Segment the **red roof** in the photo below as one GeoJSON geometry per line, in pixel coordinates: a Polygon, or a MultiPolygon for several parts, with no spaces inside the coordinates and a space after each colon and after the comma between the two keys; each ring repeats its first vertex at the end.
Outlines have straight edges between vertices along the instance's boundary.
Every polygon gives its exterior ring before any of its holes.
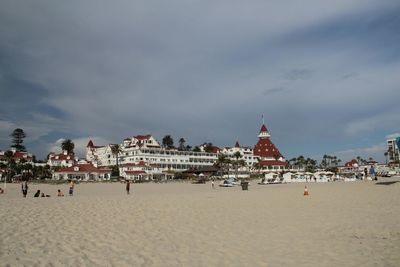
{"type": "Polygon", "coordinates": [[[123,167],[126,166],[147,166],[147,164],[143,161],[141,161],[137,163],[127,163],[122,165],[123,167]]]}
{"type": "Polygon", "coordinates": [[[212,149],[212,153],[219,153],[220,152],[220,148],[219,148],[215,146],[213,146],[212,149]]]}
{"type": "Polygon", "coordinates": [[[89,140],[88,145],[87,143],[87,147],[94,147],[94,142],[93,144],[92,140],[89,140]]]}
{"type": "MultiPolygon", "coordinates": [[[[32,160],[33,157],[29,154],[27,153],[29,152],[22,152],[18,151],[14,153],[12,158],[15,160],[19,160],[23,159],[28,160],[32,160]]],[[[5,158],[6,160],[6,156],[4,155],[0,155],[0,159],[4,160],[5,158]]]]}
{"type": "Polygon", "coordinates": [[[54,172],[56,173],[111,173],[111,169],[107,168],[97,168],[90,164],[76,164],[70,167],[62,168],[57,171],[54,172]],[[78,167],[78,168],[76,171],[75,168],[78,167]]]}
{"type": "Polygon", "coordinates": [[[87,147],[94,148],[100,148],[105,146],[95,146],[92,140],[89,140],[88,145],[87,143],[87,147]]]}
{"type": "Polygon", "coordinates": [[[149,134],[147,135],[138,135],[133,137],[137,139],[140,140],[147,140],[151,138],[151,135],[149,134]]]}
{"type": "Polygon", "coordinates": [[[274,157],[272,158],[279,157],[277,158],[282,157],[281,153],[279,151],[275,146],[270,140],[269,138],[260,138],[253,150],[253,152],[255,156],[264,157],[274,157]]]}
{"type": "Polygon", "coordinates": [[[345,163],[345,167],[353,167],[358,164],[358,161],[355,159],[354,159],[349,162],[345,163]]]}
{"type": "Polygon", "coordinates": [[[260,164],[262,166],[286,166],[287,164],[287,162],[286,161],[272,160],[268,160],[264,161],[260,161],[259,165],[260,164]]]}
{"type": "Polygon", "coordinates": [[[236,148],[240,148],[241,147],[238,141],[236,141],[235,146],[236,148]]]}
{"type": "Polygon", "coordinates": [[[260,132],[267,132],[268,131],[266,126],[263,124],[260,130],[260,132]]]}
{"type": "Polygon", "coordinates": [[[73,154],[68,154],[66,155],[62,153],[58,154],[50,154],[49,159],[53,161],[71,160],[75,160],[75,158],[73,154]],[[59,156],[58,157],[58,158],[55,157],[59,156]]]}
{"type": "Polygon", "coordinates": [[[26,152],[24,152],[16,151],[13,156],[14,159],[32,159],[32,157],[26,152]]]}

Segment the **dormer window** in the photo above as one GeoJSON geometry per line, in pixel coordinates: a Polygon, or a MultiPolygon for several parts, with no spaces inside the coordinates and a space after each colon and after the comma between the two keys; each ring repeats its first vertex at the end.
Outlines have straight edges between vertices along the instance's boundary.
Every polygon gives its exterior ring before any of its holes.
{"type": "Polygon", "coordinates": [[[59,156],[56,156],[55,159],[59,159],[59,156]]]}
{"type": "Polygon", "coordinates": [[[77,171],[75,172],[79,171],[79,167],[77,165],[75,168],[74,166],[74,171],[77,171]]]}

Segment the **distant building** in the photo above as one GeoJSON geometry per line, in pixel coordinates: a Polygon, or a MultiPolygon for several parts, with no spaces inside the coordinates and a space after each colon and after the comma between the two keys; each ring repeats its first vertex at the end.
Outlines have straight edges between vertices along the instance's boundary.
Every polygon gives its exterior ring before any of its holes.
{"type": "Polygon", "coordinates": [[[239,156],[238,160],[243,160],[245,163],[247,168],[252,167],[258,162],[256,157],[253,154],[253,148],[251,147],[242,147],[239,143],[239,141],[236,141],[235,145],[232,147],[226,147],[220,152],[225,155],[230,159],[233,160],[237,160],[235,155],[238,151],[240,154],[240,158],[239,156]]]}
{"type": "Polygon", "coordinates": [[[268,171],[274,170],[279,171],[287,169],[288,165],[287,162],[278,149],[270,140],[270,135],[265,125],[263,124],[258,135],[259,139],[253,150],[253,154],[256,158],[260,167],[264,170],[270,170],[268,171]]]}
{"type": "Polygon", "coordinates": [[[156,179],[161,180],[165,180],[171,175],[166,172],[158,168],[154,165],[151,165],[143,161],[141,161],[137,163],[127,163],[119,166],[120,173],[120,177],[121,176],[128,180],[139,181],[147,181],[156,179]]]}
{"type": "Polygon", "coordinates": [[[360,170],[360,166],[358,161],[355,159],[350,160],[352,161],[346,162],[344,166],[337,166],[339,173],[345,174],[346,173],[351,173],[358,172],[360,170]]]}
{"type": "MultiPolygon", "coordinates": [[[[239,152],[240,156],[237,160],[244,160],[245,164],[244,171],[252,171],[257,163],[263,170],[284,170],[287,166],[287,162],[275,145],[271,142],[269,133],[265,125],[262,125],[259,135],[259,139],[254,148],[250,147],[242,147],[237,141],[234,147],[228,147],[221,149],[213,145],[211,151],[206,152],[206,147],[211,145],[207,143],[199,146],[201,152],[187,151],[180,151],[174,148],[168,148],[162,147],[158,141],[150,134],[133,136],[129,138],[124,139],[120,147],[120,152],[118,155],[118,161],[120,168],[120,175],[128,179],[151,179],[158,175],[162,175],[169,171],[182,172],[186,170],[192,170],[212,166],[217,162],[219,154],[223,154],[232,160],[236,160],[235,153],[239,152]]],[[[113,145],[96,146],[91,139],[87,145],[86,156],[86,160],[91,161],[94,166],[111,166],[116,165],[116,155],[113,154],[111,149],[113,145]]]]}
{"type": "Polygon", "coordinates": [[[387,141],[388,151],[387,149],[388,154],[389,162],[399,162],[399,148],[397,144],[396,143],[396,138],[389,138],[391,139],[387,139],[387,141]]]}
{"type": "Polygon", "coordinates": [[[115,144],[111,144],[102,146],[95,146],[92,140],[89,140],[86,151],[87,151],[86,156],[86,160],[94,163],[100,166],[112,166],[116,165],[116,155],[112,153],[112,146],[115,144]]]}
{"type": "MultiPolygon", "coordinates": [[[[214,153],[186,151],[179,151],[176,149],[170,149],[162,147],[156,139],[151,135],[138,135],[130,138],[126,138],[120,146],[121,151],[118,156],[119,164],[123,165],[131,163],[138,163],[142,161],[147,163],[155,167],[159,170],[170,170],[181,171],[202,166],[206,166],[213,165],[216,160],[218,154],[214,153]]],[[[95,146],[92,141],[88,142],[86,158],[99,166],[109,166],[116,165],[116,157],[111,152],[111,145],[105,146],[95,146]]]]}
{"type": "Polygon", "coordinates": [[[98,168],[90,164],[74,164],[73,166],[60,168],[59,170],[53,172],[53,179],[58,180],[72,180],[70,179],[85,181],[97,181],[108,180],[111,178],[111,174],[112,170],[109,168],[98,168]]]}
{"type": "Polygon", "coordinates": [[[74,154],[68,154],[67,151],[63,151],[62,153],[58,154],[52,152],[49,154],[47,164],[51,167],[69,167],[75,164],[76,162],[76,160],[74,154]]]}
{"type": "MultiPolygon", "coordinates": [[[[29,152],[16,151],[15,148],[10,149],[10,151],[14,153],[12,159],[17,163],[23,161],[26,163],[31,163],[33,162],[33,158],[32,154],[28,153],[29,152]]],[[[7,161],[5,155],[6,151],[0,151],[0,162],[4,163],[8,163],[5,161],[7,161]]]]}

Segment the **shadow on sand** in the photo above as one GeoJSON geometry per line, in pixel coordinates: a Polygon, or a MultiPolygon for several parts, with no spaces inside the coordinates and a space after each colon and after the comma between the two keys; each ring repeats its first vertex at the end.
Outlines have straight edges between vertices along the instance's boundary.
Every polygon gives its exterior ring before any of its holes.
{"type": "Polygon", "coordinates": [[[374,184],[376,185],[391,185],[396,183],[399,181],[389,181],[387,182],[378,182],[374,184]]]}

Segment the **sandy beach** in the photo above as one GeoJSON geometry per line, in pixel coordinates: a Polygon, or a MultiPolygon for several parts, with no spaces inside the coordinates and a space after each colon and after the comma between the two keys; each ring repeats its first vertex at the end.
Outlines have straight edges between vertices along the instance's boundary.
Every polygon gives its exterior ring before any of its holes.
{"type": "Polygon", "coordinates": [[[397,182],[390,184],[381,184],[374,182],[362,182],[308,183],[310,196],[303,196],[304,184],[257,185],[256,181],[250,182],[249,191],[242,191],[240,187],[211,189],[211,184],[197,185],[187,183],[147,184],[131,184],[131,195],[126,194],[124,184],[77,184],[73,197],[55,197],[58,187],[67,195],[69,185],[30,184],[28,197],[23,200],[19,184],[8,184],[6,194],[0,195],[0,266],[7,266],[400,266],[400,181],[400,177],[381,180],[397,182]],[[49,198],[32,198],[37,188],[53,196],[49,198]]]}

